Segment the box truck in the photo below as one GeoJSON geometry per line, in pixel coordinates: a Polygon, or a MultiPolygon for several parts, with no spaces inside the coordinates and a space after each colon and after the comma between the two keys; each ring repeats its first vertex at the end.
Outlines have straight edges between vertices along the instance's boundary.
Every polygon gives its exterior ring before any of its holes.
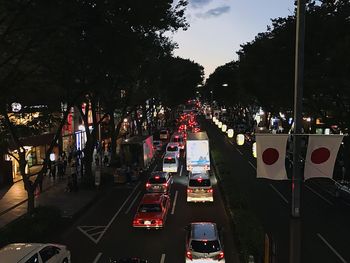
{"type": "Polygon", "coordinates": [[[186,164],[187,170],[193,172],[197,171],[210,170],[210,163],[209,144],[209,140],[206,132],[198,132],[194,133],[188,133],[186,144],[186,164]]]}
{"type": "Polygon", "coordinates": [[[136,166],[142,169],[147,169],[151,164],[154,157],[153,136],[134,136],[124,140],[121,145],[121,155],[123,164],[132,166],[136,166]]]}

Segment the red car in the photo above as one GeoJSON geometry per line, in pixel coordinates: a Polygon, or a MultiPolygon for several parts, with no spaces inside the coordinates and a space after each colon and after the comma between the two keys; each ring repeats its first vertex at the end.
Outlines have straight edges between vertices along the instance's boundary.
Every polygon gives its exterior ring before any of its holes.
{"type": "Polygon", "coordinates": [[[133,220],[133,227],[138,228],[145,228],[149,229],[152,228],[159,229],[164,227],[165,222],[168,211],[170,207],[170,198],[168,195],[156,193],[149,193],[144,195],[139,205],[135,216],[133,220]]]}

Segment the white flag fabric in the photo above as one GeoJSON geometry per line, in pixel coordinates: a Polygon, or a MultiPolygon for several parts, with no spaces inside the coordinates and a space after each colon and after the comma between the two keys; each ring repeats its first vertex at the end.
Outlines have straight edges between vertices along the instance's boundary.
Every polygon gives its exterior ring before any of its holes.
{"type": "Polygon", "coordinates": [[[266,178],[274,180],[288,180],[287,175],[285,167],[286,145],[287,145],[288,134],[256,134],[257,165],[257,178],[266,178]]]}
{"type": "Polygon", "coordinates": [[[309,135],[308,145],[306,157],[305,161],[304,176],[305,180],[312,178],[319,177],[332,178],[334,166],[338,151],[344,135],[309,135]]]}

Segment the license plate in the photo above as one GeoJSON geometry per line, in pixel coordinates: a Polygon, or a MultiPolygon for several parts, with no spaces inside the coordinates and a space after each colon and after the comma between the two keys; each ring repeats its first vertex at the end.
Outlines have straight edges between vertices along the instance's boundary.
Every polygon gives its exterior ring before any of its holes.
{"type": "Polygon", "coordinates": [[[151,223],[151,221],[144,221],[145,226],[146,225],[150,225],[151,223]]]}

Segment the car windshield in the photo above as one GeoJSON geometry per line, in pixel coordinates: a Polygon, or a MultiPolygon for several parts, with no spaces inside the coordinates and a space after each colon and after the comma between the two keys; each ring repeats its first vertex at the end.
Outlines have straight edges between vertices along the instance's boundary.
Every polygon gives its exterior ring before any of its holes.
{"type": "Polygon", "coordinates": [[[161,143],[158,141],[154,141],[153,144],[155,145],[159,145],[161,143]]]}
{"type": "Polygon", "coordinates": [[[209,253],[216,252],[220,250],[220,246],[218,240],[208,240],[210,241],[204,240],[206,241],[200,240],[193,240],[191,243],[191,247],[193,251],[201,253],[209,253]]]}
{"type": "Polygon", "coordinates": [[[156,177],[158,178],[152,177],[151,177],[148,182],[152,184],[159,184],[166,183],[166,178],[162,177],[156,177]]]}
{"type": "Polygon", "coordinates": [[[167,149],[167,151],[173,152],[174,151],[178,151],[178,147],[176,146],[168,146],[167,149]]]}
{"type": "Polygon", "coordinates": [[[160,131],[160,134],[167,134],[167,131],[160,131]]]}
{"type": "Polygon", "coordinates": [[[176,163],[176,162],[175,158],[165,158],[163,163],[168,164],[172,164],[176,163]]]}
{"type": "Polygon", "coordinates": [[[178,137],[174,137],[172,140],[173,142],[177,142],[181,143],[183,141],[182,138],[178,137]]]}
{"type": "Polygon", "coordinates": [[[161,212],[161,208],[159,204],[141,204],[139,208],[139,212],[143,213],[154,212],[161,212]]]}
{"type": "Polygon", "coordinates": [[[189,182],[189,186],[193,187],[197,187],[201,186],[203,187],[207,187],[211,185],[210,183],[210,179],[191,179],[189,182]]]}

